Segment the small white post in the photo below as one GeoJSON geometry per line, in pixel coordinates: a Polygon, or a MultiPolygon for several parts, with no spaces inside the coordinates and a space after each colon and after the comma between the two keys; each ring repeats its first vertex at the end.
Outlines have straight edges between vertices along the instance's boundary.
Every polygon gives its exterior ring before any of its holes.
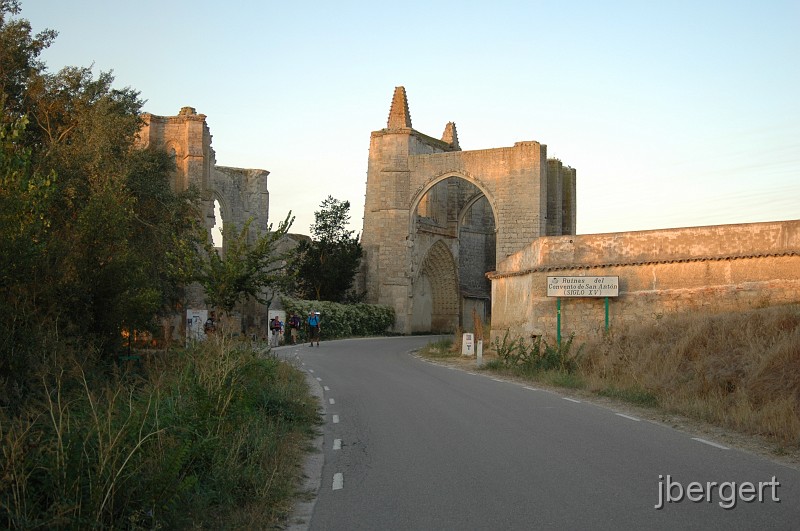
{"type": "Polygon", "coordinates": [[[474,335],[471,333],[464,333],[462,337],[462,356],[472,356],[474,352],[474,335]]]}
{"type": "Polygon", "coordinates": [[[483,344],[483,340],[479,340],[477,341],[476,352],[476,358],[477,366],[480,367],[482,366],[482,356],[483,344]]]}

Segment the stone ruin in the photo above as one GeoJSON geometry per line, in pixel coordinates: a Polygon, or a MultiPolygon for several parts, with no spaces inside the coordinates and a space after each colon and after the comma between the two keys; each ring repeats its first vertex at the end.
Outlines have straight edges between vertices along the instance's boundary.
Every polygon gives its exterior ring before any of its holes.
{"type": "Polygon", "coordinates": [[[516,142],[512,147],[467,151],[461,150],[455,123],[446,124],[441,140],[413,130],[405,88],[396,86],[386,127],[371,134],[362,239],[364,254],[362,285],[367,295],[367,302],[392,306],[396,313],[395,331],[400,333],[443,332],[472,328],[474,314],[484,322],[491,318],[491,284],[486,274],[495,270],[496,264],[540,236],[576,234],[576,170],[547,157],[547,147],[535,141],[516,142]]]}
{"type": "MultiPolygon", "coordinates": [[[[472,326],[473,314],[487,321],[491,314],[491,284],[485,274],[494,270],[497,263],[539,236],[574,234],[576,214],[575,170],[554,159],[547,159],[546,146],[534,141],[518,142],[512,147],[462,152],[454,122],[446,124],[441,140],[413,130],[404,87],[396,87],[386,128],[371,134],[362,244],[365,252],[359,283],[369,302],[392,306],[396,312],[395,332],[404,333],[453,330],[472,326]]],[[[238,229],[252,216],[254,231],[263,232],[268,229],[269,199],[267,170],[217,167],[206,116],[187,106],[176,116],[145,115],[138,146],[163,148],[174,158],[177,169],[171,186],[178,192],[193,186],[201,192],[208,236],[215,225],[215,203],[227,225],[238,229]]],[[[269,310],[256,303],[247,303],[237,313],[243,333],[266,331],[269,310]]],[[[205,308],[202,290],[196,286],[190,289],[187,304],[189,308],[205,308]]],[[[173,326],[172,337],[181,337],[180,326],[173,326]]]]}
{"type": "MultiPolygon", "coordinates": [[[[211,145],[212,137],[204,114],[198,114],[193,107],[183,107],[177,116],[158,116],[147,112],[142,115],[144,124],[139,133],[138,147],[164,149],[174,158],[176,168],[171,185],[174,191],[184,191],[193,185],[201,194],[203,214],[209,237],[216,224],[215,205],[219,208],[221,216],[227,228],[239,231],[247,220],[252,218],[250,238],[255,239],[256,234],[267,232],[269,212],[268,171],[259,169],[247,169],[217,166],[214,151],[211,145]]],[[[236,310],[232,316],[231,328],[249,334],[264,334],[268,327],[268,307],[249,301],[236,310]]],[[[200,286],[191,286],[187,291],[187,309],[199,309],[208,313],[200,286]]],[[[168,325],[171,329],[165,332],[165,336],[177,340],[185,335],[182,316],[179,323],[175,320],[168,325]]]]}

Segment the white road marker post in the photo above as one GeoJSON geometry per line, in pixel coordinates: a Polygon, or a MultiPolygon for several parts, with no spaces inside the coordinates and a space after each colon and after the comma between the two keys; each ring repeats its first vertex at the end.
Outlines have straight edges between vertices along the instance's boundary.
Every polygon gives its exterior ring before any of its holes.
{"type": "Polygon", "coordinates": [[[470,333],[464,333],[462,336],[462,356],[472,356],[474,352],[474,334],[470,333]]]}

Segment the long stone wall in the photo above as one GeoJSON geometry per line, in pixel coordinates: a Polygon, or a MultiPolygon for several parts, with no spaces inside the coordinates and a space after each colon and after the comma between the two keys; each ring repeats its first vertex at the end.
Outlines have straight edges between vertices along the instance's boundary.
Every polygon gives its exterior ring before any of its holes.
{"type": "MultiPolygon", "coordinates": [[[[514,337],[544,336],[549,342],[555,339],[557,327],[557,298],[547,297],[547,276],[619,276],[619,297],[609,298],[609,326],[621,329],[631,324],[657,320],[664,314],[696,311],[710,313],[800,302],[800,220],[790,221],[575,236],[542,237],[497,265],[497,271],[488,275],[492,282],[492,336],[503,335],[507,329],[514,337]]],[[[598,337],[605,331],[604,298],[561,298],[561,337],[574,335],[578,342],[598,337]]]]}

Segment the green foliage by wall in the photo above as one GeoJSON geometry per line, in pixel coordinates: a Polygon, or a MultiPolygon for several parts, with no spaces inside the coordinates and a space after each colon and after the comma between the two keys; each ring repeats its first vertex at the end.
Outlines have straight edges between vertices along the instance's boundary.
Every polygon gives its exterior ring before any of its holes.
{"type": "Polygon", "coordinates": [[[296,296],[310,299],[339,302],[346,302],[362,257],[363,252],[358,236],[353,235],[354,231],[345,229],[350,218],[350,205],[349,201],[341,201],[329,196],[320,204],[321,210],[315,212],[315,224],[311,226],[313,239],[300,241],[295,259],[290,268],[296,272],[296,296]]]}
{"type": "MultiPolygon", "coordinates": [[[[393,308],[387,306],[362,303],[352,304],[342,304],[325,301],[313,301],[296,299],[289,297],[282,297],[282,303],[287,315],[287,320],[292,313],[297,313],[304,323],[310,311],[319,311],[321,315],[320,329],[322,338],[327,339],[384,335],[389,327],[393,325],[395,317],[393,308]]],[[[305,332],[305,325],[301,330],[305,332]]]]}

